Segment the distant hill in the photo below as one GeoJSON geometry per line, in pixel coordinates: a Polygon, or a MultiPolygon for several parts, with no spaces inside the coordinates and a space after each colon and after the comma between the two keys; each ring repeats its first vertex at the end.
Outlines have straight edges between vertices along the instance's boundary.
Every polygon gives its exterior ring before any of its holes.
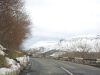
{"type": "Polygon", "coordinates": [[[34,50],[40,50],[42,54],[43,53],[44,53],[48,55],[53,54],[55,52],[60,51],[58,50],[63,51],[80,51],[84,50],[87,51],[88,49],[89,52],[94,51],[99,51],[100,49],[100,36],[98,35],[82,35],[80,36],[76,36],[69,39],[64,39],[57,41],[45,41],[39,42],[36,44],[35,44],[33,49],[32,50],[36,49],[34,50]],[[41,49],[42,47],[42,51],[41,49]]]}
{"type": "Polygon", "coordinates": [[[46,54],[44,55],[49,56],[56,52],[60,52],[57,50],[52,50],[48,51],[42,54],[46,54]]]}

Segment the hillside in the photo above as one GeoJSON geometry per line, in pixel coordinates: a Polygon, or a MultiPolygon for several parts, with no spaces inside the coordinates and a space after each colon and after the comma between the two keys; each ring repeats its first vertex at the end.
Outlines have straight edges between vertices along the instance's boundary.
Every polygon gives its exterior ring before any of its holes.
{"type": "Polygon", "coordinates": [[[46,41],[42,41],[41,43],[41,41],[35,44],[34,43],[33,49],[40,49],[42,46],[45,52],[53,49],[58,50],[62,50],[67,51],[65,50],[70,51],[74,50],[72,49],[76,50],[80,50],[78,48],[80,45],[85,46],[91,47],[91,50],[89,51],[97,51],[97,49],[95,48],[99,47],[100,39],[100,37],[98,36],[76,36],[78,37],[74,37],[70,39],[65,39],[61,41],[52,41],[54,42],[50,41],[52,42],[48,41],[50,42],[46,41]]]}

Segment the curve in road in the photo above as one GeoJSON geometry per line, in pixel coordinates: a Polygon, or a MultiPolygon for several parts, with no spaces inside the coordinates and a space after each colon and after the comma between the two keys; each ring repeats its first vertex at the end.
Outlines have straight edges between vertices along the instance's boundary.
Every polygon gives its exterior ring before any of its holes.
{"type": "Polygon", "coordinates": [[[37,58],[33,58],[29,59],[31,60],[31,66],[27,67],[26,71],[25,69],[24,72],[19,75],[100,75],[100,69],[98,68],[86,65],[71,63],[71,62],[56,60],[51,59],[37,58]]]}

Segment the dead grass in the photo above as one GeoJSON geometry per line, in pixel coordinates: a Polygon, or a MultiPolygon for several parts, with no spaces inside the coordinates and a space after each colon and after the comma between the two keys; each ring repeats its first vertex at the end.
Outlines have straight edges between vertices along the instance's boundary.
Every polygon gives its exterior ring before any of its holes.
{"type": "Polygon", "coordinates": [[[0,55],[0,69],[2,67],[6,67],[7,65],[6,66],[6,61],[4,56],[0,55]]]}
{"type": "Polygon", "coordinates": [[[25,54],[23,52],[16,50],[10,50],[6,52],[8,57],[13,58],[11,59],[15,59],[15,58],[23,56],[25,54]]]}
{"type": "Polygon", "coordinates": [[[0,68],[3,67],[9,67],[9,64],[8,66],[5,58],[6,57],[8,57],[12,59],[16,59],[15,58],[24,56],[24,53],[20,51],[16,50],[9,50],[5,51],[6,55],[4,56],[0,55],[0,68]]]}

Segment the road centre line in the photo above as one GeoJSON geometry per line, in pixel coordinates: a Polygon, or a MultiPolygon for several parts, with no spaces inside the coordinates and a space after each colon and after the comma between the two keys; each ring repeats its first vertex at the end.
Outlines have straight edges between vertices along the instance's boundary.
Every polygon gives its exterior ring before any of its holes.
{"type": "Polygon", "coordinates": [[[68,70],[63,67],[60,68],[62,69],[68,73],[68,74],[73,75],[73,73],[72,73],[68,70]]]}

